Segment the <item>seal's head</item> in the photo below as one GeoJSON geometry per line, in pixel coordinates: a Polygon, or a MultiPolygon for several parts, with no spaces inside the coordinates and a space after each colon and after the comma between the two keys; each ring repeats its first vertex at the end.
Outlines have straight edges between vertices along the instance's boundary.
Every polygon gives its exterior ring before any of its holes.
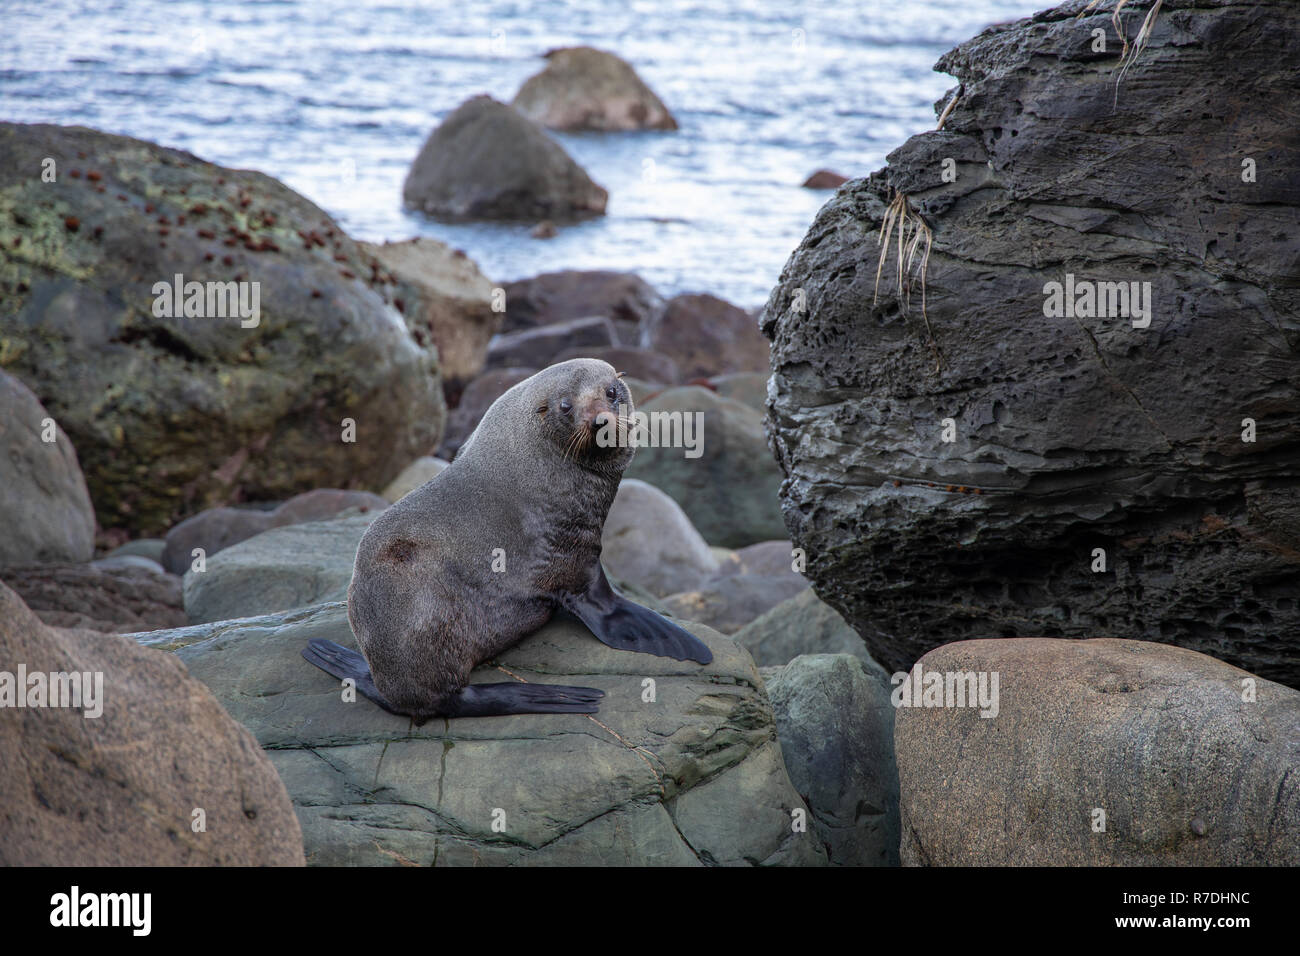
{"type": "Polygon", "coordinates": [[[635,450],[630,439],[634,407],[629,390],[615,369],[604,361],[593,359],[574,359],[548,367],[527,381],[527,405],[538,424],[543,438],[554,445],[562,456],[583,466],[602,472],[621,472],[631,460],[635,450]]]}

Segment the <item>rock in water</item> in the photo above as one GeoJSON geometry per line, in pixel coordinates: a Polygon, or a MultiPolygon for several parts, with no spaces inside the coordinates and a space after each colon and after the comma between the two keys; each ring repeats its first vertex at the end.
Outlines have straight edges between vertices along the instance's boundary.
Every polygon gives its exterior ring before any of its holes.
{"type": "Polygon", "coordinates": [[[1172,646],[1116,639],[1083,640],[1018,639],[959,642],[928,653],[918,664],[923,692],[917,707],[915,694],[895,715],[895,740],[901,796],[902,862],[906,865],[989,866],[1185,866],[1300,865],[1300,692],[1255,677],[1207,656],[1172,646]],[[981,717],[982,707],[969,705],[970,677],[996,695],[996,716],[981,717]],[[955,702],[960,686],[968,706],[946,706],[949,674],[955,702]],[[940,675],[932,698],[925,697],[930,674],[940,675]]]}
{"type": "Polygon", "coordinates": [[[101,692],[78,708],[0,706],[0,866],[304,865],[301,831],[284,785],[250,733],[230,718],[210,692],[171,654],[144,648],[123,636],[48,628],[7,588],[0,584],[0,658],[7,668],[24,664],[28,678],[37,673],[102,675],[101,692]],[[194,831],[195,810],[202,810],[203,832],[194,831]]]}
{"type": "Polygon", "coordinates": [[[262,173],[216,167],[183,152],[83,128],[0,123],[0,205],[9,210],[0,226],[0,361],[33,390],[74,443],[101,526],[154,535],[200,509],[246,500],[279,500],[313,487],[381,487],[439,440],[444,412],[435,354],[415,344],[396,310],[368,285],[369,261],[335,223],[313,204],[262,173]]]}
{"type": "Polygon", "coordinates": [[[406,241],[379,244],[361,243],[362,248],[376,258],[386,272],[384,285],[389,297],[403,314],[415,340],[423,346],[431,342],[437,346],[444,388],[457,392],[483,369],[489,340],[500,325],[502,313],[493,309],[493,284],[467,255],[434,239],[417,238],[406,241]]]}
{"type": "MultiPolygon", "coordinates": [[[[608,649],[573,619],[556,619],[499,658],[500,667],[523,680],[556,683],[571,674],[606,692],[599,715],[525,715],[429,722],[418,728],[363,699],[344,703],[339,684],[301,659],[300,652],[310,638],[321,637],[355,648],[342,602],[277,615],[148,635],[149,640],[179,647],[178,655],[258,738],[282,776],[301,817],[308,862],[317,865],[675,865],[818,864],[826,858],[813,832],[792,832],[792,812],[807,808],[788,780],[762,683],[746,653],[715,632],[694,625],[693,632],[711,647],[715,659],[708,667],[608,649]]],[[[491,666],[475,669],[474,681],[511,680],[510,676],[491,666]]]]}
{"type": "Polygon", "coordinates": [[[1300,287],[1295,278],[1295,237],[1300,234],[1300,144],[1294,120],[1276,106],[1293,98],[1293,74],[1278,67],[1300,26],[1300,5],[1165,2],[1148,45],[1117,87],[1118,53],[1108,11],[1082,18],[1062,9],[988,30],[939,61],[962,81],[962,93],[943,130],[915,136],[891,155],[885,170],[845,185],[821,210],[766,306],[762,325],[774,344],[768,435],[785,475],[782,510],[820,595],[868,637],[873,655],[892,670],[905,669],[932,647],[969,637],[1110,635],[1178,644],[1228,660],[1270,679],[1300,687],[1300,287]],[[918,214],[933,232],[922,306],[920,238],[907,314],[897,292],[897,223],[874,305],[881,222],[898,194],[908,196],[907,246],[918,214]],[[1119,282],[1151,315],[1097,314],[1122,304],[1119,282]],[[1094,27],[1110,32],[1109,55],[1089,52],[1094,27]]]}
{"type": "MultiPolygon", "coordinates": [[[[27,387],[17,379],[0,370],[0,520],[4,521],[0,540],[0,570],[8,566],[35,563],[81,562],[89,560],[94,550],[95,517],[73,443],[27,387]],[[54,439],[48,442],[42,437],[47,434],[54,439]]],[[[0,361],[6,342],[0,336],[0,361]]]]}
{"type": "Polygon", "coordinates": [[[409,171],[402,191],[407,206],[444,220],[550,220],[566,222],[604,214],[607,192],[593,181],[544,130],[511,107],[486,96],[473,97],[459,107],[429,136],[409,171]]]}
{"type": "Polygon", "coordinates": [[[679,126],[658,96],[648,88],[629,64],[614,54],[584,46],[554,49],[546,53],[547,67],[524,83],[512,102],[515,108],[537,123],[558,130],[622,131],[646,129],[675,130],[679,126]]]}

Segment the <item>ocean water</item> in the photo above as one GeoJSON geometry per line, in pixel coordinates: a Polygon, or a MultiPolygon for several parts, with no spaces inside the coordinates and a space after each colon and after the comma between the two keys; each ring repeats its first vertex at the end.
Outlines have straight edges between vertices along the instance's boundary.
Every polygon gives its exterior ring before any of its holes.
{"type": "Polygon", "coordinates": [[[786,259],[829,194],[799,187],[808,174],[824,166],[852,176],[869,174],[904,138],[935,126],[934,104],[956,81],[931,70],[939,55],[989,24],[1030,15],[1046,0],[763,0],[514,0],[444,2],[327,0],[103,0],[0,0],[0,119],[85,125],[186,149],[209,161],[269,173],[326,209],[355,237],[378,241],[431,235],[467,251],[496,282],[569,267],[635,270],[666,294],[706,290],[749,308],[763,303],[786,259]],[[429,131],[465,99],[483,92],[508,102],[554,47],[582,44],[608,49],[628,60],[675,114],[682,129],[671,133],[553,134],[610,194],[606,217],[562,229],[552,240],[532,240],[527,224],[440,224],[402,209],[400,184],[429,131]]]}

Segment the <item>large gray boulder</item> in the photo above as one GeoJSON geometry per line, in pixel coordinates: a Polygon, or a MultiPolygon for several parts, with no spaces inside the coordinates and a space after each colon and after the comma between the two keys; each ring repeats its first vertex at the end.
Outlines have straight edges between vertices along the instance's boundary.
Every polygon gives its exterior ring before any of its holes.
{"type": "Polygon", "coordinates": [[[26,666],[29,686],[18,689],[32,702],[31,677],[36,674],[91,674],[91,695],[72,698],[74,706],[0,706],[0,865],[62,867],[212,865],[252,866],[304,864],[302,835],[283,783],[251,734],[227,714],[208,689],[190,675],[174,655],[139,646],[123,636],[47,627],[10,590],[0,583],[0,659],[8,667],[26,666]]]}
{"type": "Polygon", "coordinates": [[[263,173],[218,167],[178,150],[78,127],[1,123],[0,128],[0,207],[14,211],[0,249],[0,352],[5,368],[25,381],[74,443],[101,527],[153,536],[203,509],[250,500],[280,500],[312,487],[382,487],[411,459],[437,445],[445,415],[436,352],[413,341],[400,316],[371,282],[370,260],[320,208],[263,173]],[[47,158],[55,160],[55,181],[42,181],[47,158]]]}
{"type": "Polygon", "coordinates": [[[207,560],[203,571],[188,570],[184,577],[184,605],[191,624],[254,616],[329,601],[345,600],[360,539],[381,510],[374,510],[326,521],[302,523],[270,530],[225,549],[207,560]]]}
{"type": "Polygon", "coordinates": [[[88,561],[93,554],[95,521],[91,502],[72,442],[28,388],[16,378],[0,370],[0,510],[4,523],[4,533],[0,535],[0,570],[11,565],[88,561]],[[46,443],[43,436],[49,432],[55,440],[46,443]]]}
{"type": "Polygon", "coordinates": [[[355,648],[342,602],[270,616],[147,635],[151,641],[174,647],[192,675],[203,681],[268,752],[296,805],[310,865],[687,865],[818,864],[825,855],[813,832],[794,832],[795,811],[807,811],[785,772],[771,711],[752,661],[735,644],[704,627],[687,625],[716,655],[708,667],[608,649],[573,619],[557,620],[473,675],[474,681],[522,680],[595,686],[607,692],[598,715],[538,715],[430,721],[420,728],[365,701],[343,702],[338,683],[301,659],[300,652],[310,638],[323,637],[355,648]]]}
{"type": "Polygon", "coordinates": [[[658,96],[651,91],[628,63],[611,53],[584,46],[553,49],[544,54],[548,62],[545,69],[526,81],[514,98],[513,105],[523,114],[536,122],[553,129],[571,131],[622,131],[646,129],[675,130],[678,124],[658,96]]]}
{"type": "Polygon", "coordinates": [[[604,214],[608,194],[539,126],[509,106],[482,94],[463,103],[431,133],[413,163],[403,186],[404,202],[410,207],[443,220],[538,220],[571,221],[604,214]]]}
{"type": "Polygon", "coordinates": [[[1036,866],[1300,866],[1300,693],[1197,653],[1168,645],[1115,639],[1084,640],[1016,639],[958,642],[930,652],[918,662],[923,689],[930,674],[940,675],[936,695],[897,709],[895,741],[901,792],[902,861],[905,865],[1036,866]],[[998,693],[991,717],[975,706],[945,706],[948,675],[970,674],[998,693]]]}
{"type": "Polygon", "coordinates": [[[888,678],[877,665],[869,666],[856,657],[841,653],[799,656],[767,678],[766,683],[790,780],[809,806],[814,829],[827,851],[828,860],[832,865],[895,866],[899,864],[900,826],[898,773],[894,756],[894,710],[888,678]]]}
{"type": "Polygon", "coordinates": [[[906,669],[926,650],[952,641],[983,636],[1122,637],[1173,643],[1218,656],[1268,678],[1300,687],[1300,296],[1293,238],[1300,234],[1300,145],[1294,118],[1275,108],[1294,93],[1287,46],[1300,29],[1300,5],[1167,0],[1155,18],[1150,41],[1122,82],[1110,11],[1098,8],[1077,20],[1078,4],[990,29],[940,59],[939,68],[958,77],[961,93],[942,130],[915,136],[890,155],[887,168],[843,186],[819,213],[767,303],[762,326],[773,342],[770,441],[785,474],[782,509],[820,595],[856,627],[879,626],[872,653],[891,669],[906,669]],[[898,195],[908,196],[906,248],[919,215],[933,235],[922,291],[920,236],[907,312],[897,286],[897,221],[875,300],[882,220],[898,195]],[[1102,282],[1136,282],[1151,315],[1093,316],[1088,306],[1102,282]],[[1092,30],[1108,34],[1108,53],[1092,53],[1092,30]],[[1061,299],[1076,282],[1068,315],[1061,299]]]}
{"type": "Polygon", "coordinates": [[[717,561],[707,544],[675,501],[659,489],[636,479],[624,479],[620,484],[603,527],[601,561],[610,574],[644,588],[660,597],[697,587],[718,569],[717,561]]]}
{"type": "Polygon", "coordinates": [[[663,390],[638,407],[639,412],[689,415],[702,414],[702,424],[695,437],[702,439],[699,457],[686,457],[683,447],[640,447],[626,472],[627,477],[639,478],[666,492],[679,504],[709,544],[734,548],[787,536],[779,500],[781,473],[767,449],[761,414],[748,406],[720,397],[704,387],[690,386],[663,390]]]}

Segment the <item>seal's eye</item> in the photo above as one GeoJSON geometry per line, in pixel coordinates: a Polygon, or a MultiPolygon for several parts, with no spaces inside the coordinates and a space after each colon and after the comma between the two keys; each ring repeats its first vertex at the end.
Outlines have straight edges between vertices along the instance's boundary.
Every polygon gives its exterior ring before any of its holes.
{"type": "Polygon", "coordinates": [[[561,399],[559,406],[562,413],[567,414],[572,410],[572,404],[566,399],[561,399]]]}
{"type": "Polygon", "coordinates": [[[612,402],[617,400],[617,396],[618,394],[616,388],[611,384],[606,390],[606,397],[612,402]]]}

